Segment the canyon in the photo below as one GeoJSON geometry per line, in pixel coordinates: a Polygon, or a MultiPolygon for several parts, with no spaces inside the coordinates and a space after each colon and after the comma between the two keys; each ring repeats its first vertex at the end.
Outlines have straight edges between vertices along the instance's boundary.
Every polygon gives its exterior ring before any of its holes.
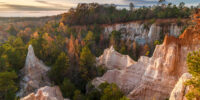
{"type": "Polygon", "coordinates": [[[157,45],[154,52],[152,57],[141,56],[139,60],[137,62],[130,64],[132,65],[126,65],[126,63],[122,69],[120,69],[111,63],[119,62],[120,62],[121,57],[125,55],[115,56],[119,58],[115,58],[113,60],[111,56],[109,59],[106,59],[109,54],[106,52],[110,52],[112,55],[112,52],[116,52],[111,48],[106,50],[98,59],[105,58],[101,61],[97,60],[97,64],[99,62],[102,64],[106,65],[107,61],[111,64],[108,67],[109,70],[101,77],[96,78],[92,81],[93,85],[97,86],[106,81],[110,83],[116,83],[123,92],[132,100],[150,100],[154,99],[159,100],[164,100],[170,97],[170,94],[178,80],[182,75],[183,74],[187,72],[187,66],[186,61],[187,55],[188,53],[199,49],[200,48],[200,44],[199,42],[200,38],[199,31],[198,32],[199,25],[195,25],[197,26],[193,26],[189,27],[177,38],[173,36],[166,35],[163,44],[159,45],[157,45]],[[106,51],[109,50],[111,51],[106,51]]]}
{"type": "MultiPolygon", "coordinates": [[[[114,83],[126,94],[129,99],[134,100],[150,100],[154,99],[159,100],[164,100],[168,98],[171,100],[182,100],[175,98],[184,98],[182,94],[185,94],[181,91],[185,90],[185,86],[182,86],[183,80],[185,80],[185,76],[181,77],[185,73],[187,72],[186,58],[188,53],[199,49],[200,45],[199,40],[200,40],[200,36],[196,30],[196,29],[200,28],[198,26],[190,27],[185,30],[183,34],[180,33],[184,26],[179,26],[173,23],[168,26],[163,28],[156,23],[152,24],[149,29],[144,29],[144,24],[140,24],[136,22],[130,22],[132,23],[117,24],[110,26],[106,26],[104,31],[104,35],[107,36],[114,30],[121,31],[122,33],[122,39],[135,41],[142,45],[146,43],[151,43],[155,41],[160,39],[161,32],[166,31],[166,34],[162,33],[165,37],[162,45],[157,45],[154,52],[152,57],[141,56],[139,60],[137,61],[132,60],[128,55],[123,55],[117,52],[112,46],[109,48],[104,50],[104,52],[101,56],[96,58],[96,65],[102,65],[108,69],[106,73],[102,77],[98,77],[93,80],[92,84],[97,87],[99,85],[104,82],[114,83]],[[183,89],[179,91],[178,90],[179,87],[183,87],[183,89]],[[180,94],[179,97],[175,96],[175,94],[180,94]]],[[[18,96],[21,97],[21,100],[68,100],[63,98],[62,94],[58,86],[51,87],[52,85],[46,73],[50,70],[50,67],[46,66],[43,62],[36,57],[33,48],[30,44],[28,51],[25,66],[21,71],[20,91],[18,92],[18,96]]]]}

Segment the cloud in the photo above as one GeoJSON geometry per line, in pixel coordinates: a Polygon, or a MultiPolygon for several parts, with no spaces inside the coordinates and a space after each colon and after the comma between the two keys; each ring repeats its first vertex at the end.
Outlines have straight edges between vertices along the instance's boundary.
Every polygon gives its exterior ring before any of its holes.
{"type": "MultiPolygon", "coordinates": [[[[7,10],[11,10],[9,9],[20,11],[44,11],[59,10],[63,10],[67,9],[67,7],[65,8],[55,8],[57,7],[54,8],[50,7],[36,6],[21,5],[9,4],[3,4],[5,3],[1,4],[1,6],[3,6],[7,8],[7,10]]],[[[1,8],[0,10],[1,12],[1,8]]]]}
{"type": "MultiPolygon", "coordinates": [[[[140,5],[154,5],[159,3],[158,0],[125,0],[125,1],[130,3],[131,2],[137,5],[137,4],[140,5]]],[[[168,4],[168,2],[166,1],[162,3],[168,4]]]]}
{"type": "Polygon", "coordinates": [[[154,4],[158,3],[158,1],[152,0],[126,0],[124,1],[131,2],[138,4],[154,4]]]}
{"type": "Polygon", "coordinates": [[[48,5],[50,6],[61,7],[65,8],[67,6],[61,5],[63,4],[53,3],[41,0],[35,0],[35,2],[36,2],[48,5]]]}

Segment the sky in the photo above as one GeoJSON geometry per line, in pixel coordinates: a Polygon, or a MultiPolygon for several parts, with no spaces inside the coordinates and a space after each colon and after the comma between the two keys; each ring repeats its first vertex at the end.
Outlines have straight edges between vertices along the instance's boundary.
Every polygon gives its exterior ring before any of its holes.
{"type": "MultiPolygon", "coordinates": [[[[158,0],[0,0],[0,17],[34,17],[49,16],[59,14],[67,11],[69,8],[74,7],[79,3],[91,3],[96,2],[102,4],[116,4],[118,8],[127,8],[130,2],[133,2],[136,7],[145,6],[157,5],[158,0]]],[[[186,2],[184,3],[188,6],[194,5],[194,6],[199,4],[200,2],[200,0],[166,0],[166,4],[170,2],[174,4],[178,4],[181,2],[186,2]]]]}

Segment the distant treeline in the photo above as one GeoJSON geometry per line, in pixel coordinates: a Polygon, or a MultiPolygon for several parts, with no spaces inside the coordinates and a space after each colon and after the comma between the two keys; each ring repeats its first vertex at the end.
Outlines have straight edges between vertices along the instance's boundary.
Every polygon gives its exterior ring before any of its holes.
{"type": "Polygon", "coordinates": [[[197,7],[186,7],[184,2],[183,4],[183,2],[178,5],[172,5],[172,3],[167,4],[169,5],[162,4],[154,5],[156,6],[146,7],[134,8],[134,4],[130,3],[130,10],[124,9],[117,9],[115,5],[111,4],[112,5],[101,5],[96,3],[84,4],[77,4],[79,5],[75,8],[71,8],[68,12],[68,13],[63,14],[62,17],[61,22],[62,22],[69,25],[82,25],[101,24],[111,24],[115,23],[132,21],[137,20],[154,19],[152,18],[156,19],[161,18],[159,19],[170,18],[189,18],[191,14],[197,7]]]}
{"type": "Polygon", "coordinates": [[[16,22],[33,21],[44,21],[55,20],[57,20],[55,21],[60,20],[61,16],[59,15],[54,15],[56,16],[51,16],[37,17],[0,17],[0,23],[1,21],[0,25],[2,23],[8,23],[13,22],[11,23],[16,22]]]}

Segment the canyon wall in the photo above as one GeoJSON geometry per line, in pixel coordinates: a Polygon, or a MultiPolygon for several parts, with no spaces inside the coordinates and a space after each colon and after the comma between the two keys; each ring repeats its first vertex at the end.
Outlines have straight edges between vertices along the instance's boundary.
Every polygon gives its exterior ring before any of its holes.
{"type": "MultiPolygon", "coordinates": [[[[115,66],[109,67],[114,69],[108,70],[102,77],[98,77],[91,82],[96,86],[106,81],[110,83],[116,83],[125,94],[132,100],[150,100],[154,99],[159,100],[164,100],[170,97],[170,94],[174,87],[176,83],[183,73],[187,72],[186,58],[188,53],[199,49],[200,47],[200,36],[199,31],[196,30],[200,28],[197,26],[192,26],[194,27],[190,27],[186,30],[185,30],[183,34],[177,38],[173,36],[166,35],[164,41],[162,45],[157,45],[153,55],[151,58],[144,56],[140,57],[139,61],[131,65],[122,69],[115,68],[115,66]]],[[[111,60],[117,60],[112,62],[119,62],[120,59],[108,59],[111,60]]],[[[105,51],[102,56],[106,56],[105,51]]],[[[101,60],[101,63],[106,61],[101,60]]]]}
{"type": "MultiPolygon", "coordinates": [[[[180,35],[182,30],[186,24],[186,23],[179,25],[177,25],[177,21],[173,22],[170,23],[170,21],[166,22],[158,23],[156,22],[150,25],[147,25],[147,22],[139,22],[135,21],[137,22],[122,23],[110,25],[105,25],[104,27],[104,31],[105,37],[109,37],[112,31],[117,30],[115,31],[120,31],[124,34],[122,34],[122,39],[135,41],[140,44],[143,44],[153,42],[156,40],[160,40],[160,38],[166,34],[177,37],[180,35]],[[168,24],[169,23],[171,24],[168,24]]],[[[160,21],[164,21],[166,20],[162,20],[160,21]]]]}

